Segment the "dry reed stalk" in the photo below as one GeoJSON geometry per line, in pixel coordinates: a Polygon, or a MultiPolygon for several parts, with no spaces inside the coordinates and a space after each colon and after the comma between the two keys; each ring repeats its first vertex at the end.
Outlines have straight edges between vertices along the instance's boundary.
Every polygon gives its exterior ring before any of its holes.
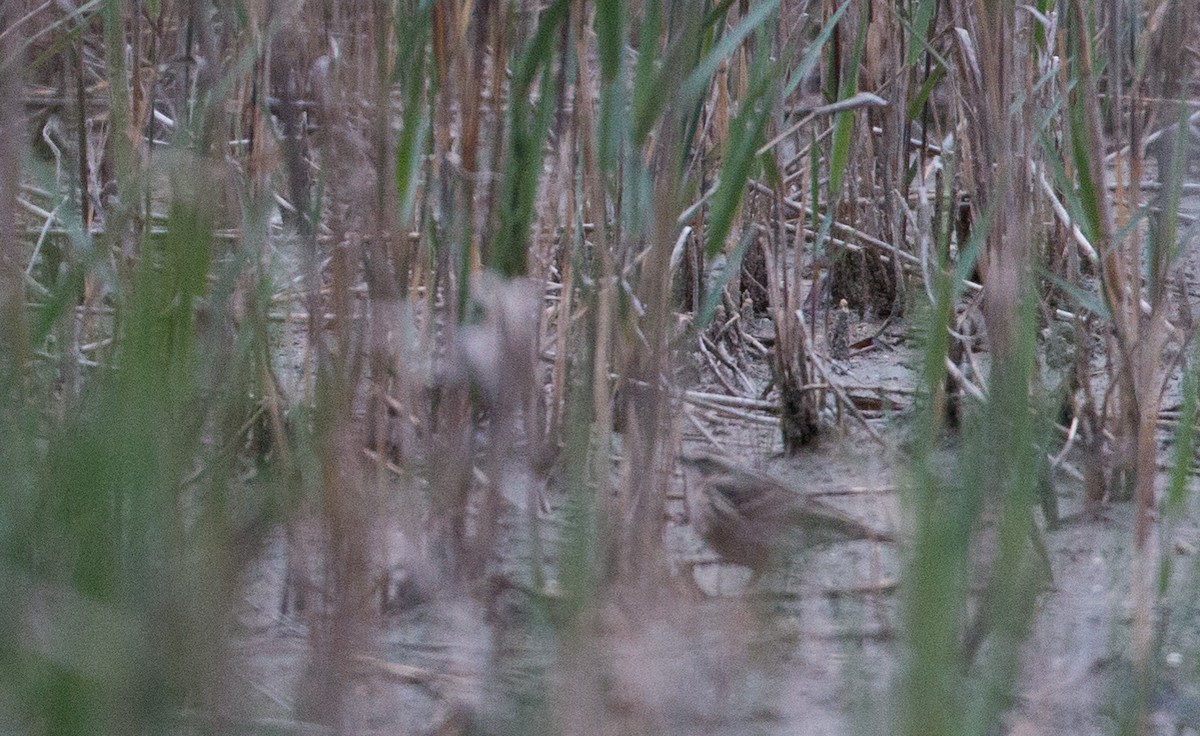
{"type": "MultiPolygon", "coordinates": [[[[599,145],[591,101],[601,95],[599,74],[581,72],[576,88],[575,107],[576,117],[574,138],[578,143],[584,201],[579,203],[580,219],[595,223],[591,274],[587,274],[593,284],[588,295],[588,305],[593,311],[583,332],[584,340],[591,339],[591,363],[583,365],[591,369],[589,398],[594,427],[587,466],[594,484],[598,508],[605,509],[606,519],[620,519],[621,509],[620,499],[610,492],[610,470],[607,458],[611,442],[614,414],[612,387],[608,377],[614,351],[615,269],[612,240],[616,235],[609,226],[610,217],[607,207],[605,173],[600,167],[599,145]]],[[[589,50],[581,32],[577,37],[576,59],[579,70],[590,70],[589,50]]],[[[586,28],[586,19],[581,16],[577,19],[581,29],[586,28]]]]}
{"type": "MultiPolygon", "coordinates": [[[[28,341],[22,284],[22,271],[16,239],[18,231],[16,200],[20,181],[21,143],[25,141],[21,83],[22,51],[15,36],[6,33],[0,40],[0,324],[0,341],[4,346],[4,358],[0,360],[0,379],[5,385],[4,392],[16,391],[24,382],[25,367],[29,362],[28,341]]],[[[10,23],[15,23],[18,9],[14,4],[5,4],[0,10],[0,26],[8,28],[10,23]]],[[[4,400],[17,400],[18,392],[4,400]]]]}
{"type": "MultiPolygon", "coordinates": [[[[1147,252],[1143,254],[1137,227],[1130,231],[1125,242],[1134,274],[1147,273],[1144,293],[1141,279],[1135,276],[1130,284],[1137,311],[1128,317],[1133,344],[1126,346],[1135,352],[1126,363],[1131,371],[1134,397],[1137,402],[1134,494],[1136,512],[1133,570],[1134,621],[1132,627],[1132,656],[1143,693],[1149,686],[1157,653],[1155,605],[1159,597],[1154,585],[1162,555],[1159,535],[1152,533],[1158,505],[1155,488],[1157,472],[1156,422],[1165,383],[1174,366],[1162,358],[1173,330],[1168,320],[1171,270],[1176,261],[1176,216],[1169,210],[1151,216],[1147,252]],[[1149,316],[1142,314],[1143,300],[1149,301],[1149,316]]],[[[1121,167],[1124,156],[1117,154],[1117,200],[1140,204],[1145,129],[1150,112],[1142,109],[1147,92],[1168,96],[1174,94],[1176,82],[1159,67],[1135,64],[1130,86],[1128,117],[1122,115],[1116,127],[1120,132],[1128,131],[1129,189],[1123,192],[1121,167]],[[1144,78],[1148,71],[1153,79],[1144,78]]],[[[1169,202],[1186,167],[1186,148],[1167,136],[1151,151],[1157,155],[1158,180],[1163,186],[1157,198],[1162,202],[1169,202]]],[[[1189,20],[1187,11],[1176,3],[1163,3],[1137,38],[1143,48],[1173,37],[1175,42],[1189,20]]],[[[1148,702],[1138,701],[1138,733],[1151,732],[1148,702]]],[[[1119,104],[1125,91],[1119,81],[1114,91],[1119,104]]],[[[1113,111],[1124,113],[1125,105],[1117,104],[1113,111]]],[[[1178,210],[1177,201],[1163,209],[1178,210]]],[[[1185,138],[1177,128],[1176,138],[1185,138]]]]}
{"type": "MultiPolygon", "coordinates": [[[[810,443],[816,437],[818,410],[815,393],[804,391],[800,388],[810,383],[807,360],[809,347],[804,331],[804,326],[797,317],[801,285],[799,256],[790,272],[783,254],[786,242],[786,231],[780,223],[777,235],[760,240],[767,266],[769,303],[775,334],[775,370],[776,384],[781,396],[780,421],[785,450],[791,453],[810,443]]],[[[778,216],[782,217],[782,208],[777,207],[778,216]]]]}

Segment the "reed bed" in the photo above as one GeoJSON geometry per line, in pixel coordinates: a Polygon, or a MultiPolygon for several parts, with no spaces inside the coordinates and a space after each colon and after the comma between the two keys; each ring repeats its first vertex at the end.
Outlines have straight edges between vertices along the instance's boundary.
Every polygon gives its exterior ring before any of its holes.
{"type": "Polygon", "coordinates": [[[1128,577],[1127,623],[1112,631],[1120,672],[1105,723],[1118,733],[1153,734],[1196,672],[1164,679],[1167,652],[1198,654],[1191,612],[1198,587],[1172,539],[1190,527],[1196,397],[1193,345],[1197,11],[1188,0],[975,2],[952,0],[395,0],[274,3],[159,0],[10,1],[0,4],[0,535],[0,730],[16,733],[806,733],[805,724],[763,717],[763,707],[790,698],[780,620],[755,592],[715,599],[696,592],[695,572],[670,545],[680,497],[678,458],[691,442],[728,450],[724,432],[765,435],[800,467],[818,443],[848,433],[896,458],[898,484],[828,494],[898,498],[898,577],[867,592],[896,600],[879,635],[895,668],[881,675],[847,655],[848,729],[918,735],[1000,733],[1010,728],[1040,604],[1054,594],[1045,541],[1062,523],[1095,525],[1111,504],[1130,504],[1127,555],[1110,563],[1128,577]],[[864,385],[842,373],[847,360],[881,346],[890,329],[915,344],[915,386],[864,385]],[[290,675],[263,675],[253,647],[295,635],[300,648],[290,675]],[[395,657],[394,635],[431,623],[430,663],[395,657]],[[1077,475],[1085,500],[1076,519],[1060,514],[1054,478],[1077,475]],[[377,682],[424,690],[379,706],[377,682]],[[879,329],[848,337],[850,314],[879,329]]]}

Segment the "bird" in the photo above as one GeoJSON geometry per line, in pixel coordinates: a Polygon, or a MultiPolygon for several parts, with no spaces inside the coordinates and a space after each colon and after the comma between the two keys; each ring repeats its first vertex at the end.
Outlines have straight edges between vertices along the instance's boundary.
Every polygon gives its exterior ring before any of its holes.
{"type": "Polygon", "coordinates": [[[749,568],[757,576],[771,566],[781,548],[804,548],[824,545],[840,541],[869,540],[892,543],[897,541],[893,534],[876,529],[825,503],[792,490],[774,477],[748,469],[720,456],[705,454],[689,454],[682,457],[683,464],[698,471],[701,483],[687,483],[686,499],[691,520],[702,539],[726,561],[749,568]]]}

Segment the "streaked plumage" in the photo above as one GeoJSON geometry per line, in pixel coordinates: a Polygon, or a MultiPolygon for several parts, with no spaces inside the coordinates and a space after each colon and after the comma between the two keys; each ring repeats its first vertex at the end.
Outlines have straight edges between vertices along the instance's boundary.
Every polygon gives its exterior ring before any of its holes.
{"type": "Polygon", "coordinates": [[[723,458],[710,455],[690,455],[682,458],[684,463],[700,472],[700,483],[687,483],[687,500],[691,519],[701,537],[726,560],[760,572],[770,565],[778,549],[816,546],[840,541],[859,540],[895,541],[893,535],[874,528],[819,500],[796,493],[770,476],[747,469],[723,458]]]}

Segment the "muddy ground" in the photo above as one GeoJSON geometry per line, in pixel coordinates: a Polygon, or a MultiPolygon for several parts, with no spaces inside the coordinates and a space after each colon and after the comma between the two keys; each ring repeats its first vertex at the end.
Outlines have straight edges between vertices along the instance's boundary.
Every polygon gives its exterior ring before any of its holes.
{"type": "MultiPolygon", "coordinates": [[[[360,733],[551,733],[572,718],[564,709],[591,717],[597,734],[799,734],[886,733],[891,722],[891,696],[902,661],[902,553],[895,546],[854,541],[806,552],[783,574],[751,587],[747,570],[720,562],[691,529],[682,497],[683,485],[696,480],[678,470],[673,479],[666,537],[674,568],[704,594],[680,597],[668,610],[642,611],[637,625],[616,606],[600,611],[587,652],[589,667],[601,673],[602,702],[593,702],[583,682],[574,695],[569,686],[579,676],[548,626],[538,622],[544,610],[528,591],[505,591],[488,608],[468,598],[431,595],[377,619],[373,648],[357,659],[350,692],[350,730],[360,733]]],[[[1129,505],[1113,505],[1098,519],[1077,519],[1045,534],[1055,582],[1040,596],[1033,631],[1025,644],[1017,691],[1001,732],[1015,735],[1113,733],[1128,686],[1127,655],[1132,516],[1129,505]]],[[[848,416],[829,415],[818,447],[792,459],[780,456],[776,430],[701,411],[701,432],[680,407],[679,429],[683,449],[727,453],[805,493],[814,493],[880,528],[905,531],[900,496],[907,482],[902,447],[911,415],[902,399],[895,409],[869,420],[883,443],[848,416]]],[[[280,531],[248,576],[237,644],[249,713],[268,714],[260,723],[294,732],[322,732],[293,720],[310,648],[305,614],[280,613],[286,548],[280,531]]],[[[1174,563],[1163,666],[1165,681],[1154,694],[1156,728],[1161,734],[1200,733],[1199,636],[1194,598],[1200,536],[1195,516],[1162,533],[1174,563]]],[[[849,385],[912,389],[915,360],[899,323],[887,329],[888,346],[859,353],[838,365],[838,379],[849,385]]],[[[516,579],[528,578],[523,512],[513,506],[506,521],[505,569],[516,579]]],[[[1082,484],[1064,471],[1053,478],[1064,516],[1072,519],[1082,508],[1082,484]]],[[[563,498],[551,488],[543,531],[551,550],[562,522],[563,498]]],[[[398,534],[387,542],[387,554],[400,561],[410,551],[398,534]]],[[[878,325],[860,324],[855,333],[870,334],[878,325]]],[[[1076,467],[1083,460],[1073,451],[1065,460],[1076,467]]]]}

